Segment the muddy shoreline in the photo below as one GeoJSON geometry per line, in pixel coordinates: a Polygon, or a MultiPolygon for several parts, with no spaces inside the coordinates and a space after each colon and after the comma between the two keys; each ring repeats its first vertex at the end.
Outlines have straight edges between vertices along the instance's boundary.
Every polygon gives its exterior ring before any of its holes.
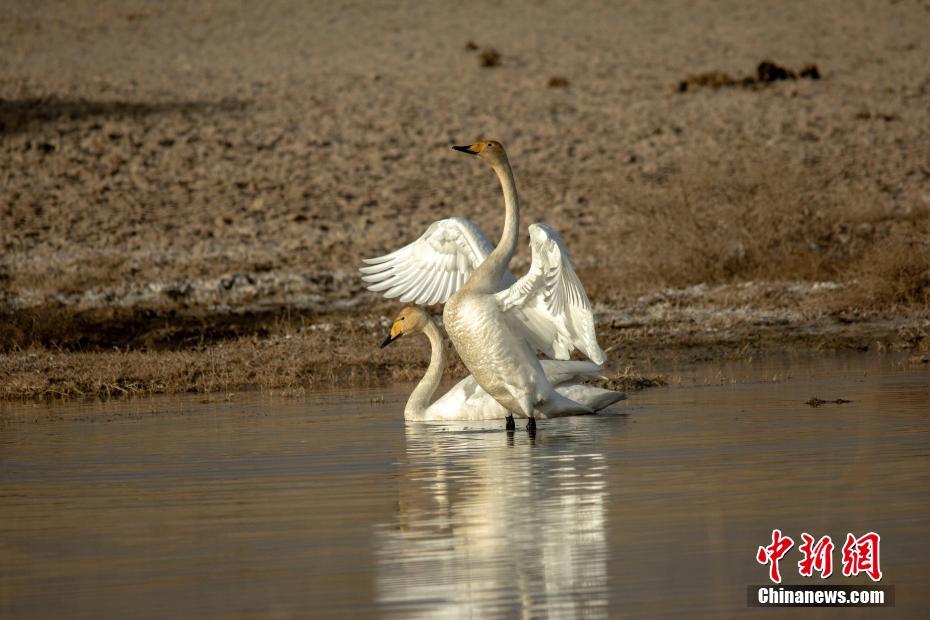
{"type": "MultiPolygon", "coordinates": [[[[164,393],[222,394],[253,390],[299,395],[318,388],[383,385],[392,382],[418,380],[428,362],[427,344],[416,337],[383,351],[377,347],[399,305],[362,292],[349,307],[321,309],[282,304],[245,304],[230,313],[228,303],[210,307],[177,305],[176,301],[145,307],[121,305],[41,307],[21,310],[4,316],[4,337],[14,343],[0,359],[0,400],[136,397],[164,393]]],[[[855,351],[863,353],[909,352],[908,363],[927,363],[930,346],[930,316],[926,313],[897,314],[847,308],[824,312],[821,298],[836,295],[843,287],[834,283],[743,283],[737,285],[697,286],[681,289],[662,289],[619,307],[596,305],[599,339],[609,358],[603,374],[605,383],[629,391],[664,383],[663,367],[674,364],[756,358],[788,351],[855,351]]],[[[466,371],[454,354],[446,378],[461,378],[466,371]]]]}

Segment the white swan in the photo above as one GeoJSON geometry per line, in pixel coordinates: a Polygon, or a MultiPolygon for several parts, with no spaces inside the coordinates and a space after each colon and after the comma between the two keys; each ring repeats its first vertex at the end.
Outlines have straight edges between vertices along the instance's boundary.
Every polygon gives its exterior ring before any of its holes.
{"type": "MultiPolygon", "coordinates": [[[[411,394],[405,407],[404,415],[406,420],[415,421],[439,420],[448,421],[470,421],[508,418],[508,428],[513,429],[513,421],[508,411],[479,386],[473,377],[469,376],[456,384],[449,391],[434,402],[430,402],[440,383],[446,365],[445,348],[440,330],[426,311],[416,305],[403,308],[394,320],[389,334],[382,344],[382,349],[404,335],[423,332],[431,344],[430,364],[425,374],[411,394]]],[[[548,380],[561,395],[597,411],[626,398],[625,394],[578,383],[599,373],[600,367],[589,361],[564,361],[542,360],[541,364],[548,380]]]]}
{"type": "Polygon", "coordinates": [[[446,302],[443,315],[446,328],[459,354],[479,385],[510,412],[529,419],[528,428],[535,427],[534,413],[549,417],[591,412],[589,408],[558,393],[549,382],[536,355],[536,349],[557,359],[566,359],[576,347],[599,365],[606,359],[595,338],[593,312],[563,242],[549,227],[538,223],[529,227],[533,258],[529,272],[517,281],[507,268],[516,248],[519,225],[519,208],[515,184],[508,158],[500,142],[482,141],[472,145],[452,147],[488,162],[500,180],[505,200],[505,221],[501,239],[495,249],[476,225],[461,217],[434,222],[418,240],[390,254],[364,261],[369,265],[360,269],[370,290],[383,292],[387,297],[424,304],[446,302]]]}

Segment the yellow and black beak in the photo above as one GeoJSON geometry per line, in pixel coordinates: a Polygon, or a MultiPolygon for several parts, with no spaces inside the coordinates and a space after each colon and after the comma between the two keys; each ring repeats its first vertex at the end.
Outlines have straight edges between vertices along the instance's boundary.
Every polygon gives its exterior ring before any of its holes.
{"type": "Polygon", "coordinates": [[[462,146],[452,146],[452,149],[465,153],[473,155],[477,155],[479,151],[477,150],[476,145],[466,145],[462,146]]]}
{"type": "Polygon", "coordinates": [[[404,334],[400,329],[399,325],[395,322],[392,326],[390,332],[380,346],[382,348],[384,348],[399,338],[404,334]]]}

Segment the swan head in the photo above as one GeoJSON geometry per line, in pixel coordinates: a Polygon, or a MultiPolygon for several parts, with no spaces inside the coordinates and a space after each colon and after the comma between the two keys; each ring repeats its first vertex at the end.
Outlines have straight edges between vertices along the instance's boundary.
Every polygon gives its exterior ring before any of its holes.
{"type": "Polygon", "coordinates": [[[460,146],[453,146],[452,149],[468,154],[473,155],[485,161],[493,166],[506,160],[507,158],[503,145],[499,142],[492,140],[483,140],[473,144],[460,146]]]}
{"type": "Polygon", "coordinates": [[[381,344],[381,348],[384,348],[405,334],[414,333],[423,330],[429,321],[429,317],[425,310],[416,306],[407,306],[402,309],[395,318],[392,324],[389,334],[381,344]]]}

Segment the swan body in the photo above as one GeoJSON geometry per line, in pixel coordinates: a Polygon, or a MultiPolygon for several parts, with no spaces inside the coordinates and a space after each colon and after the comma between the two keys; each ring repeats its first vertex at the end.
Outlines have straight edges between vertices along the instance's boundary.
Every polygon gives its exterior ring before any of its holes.
{"type": "MultiPolygon", "coordinates": [[[[472,375],[460,381],[441,397],[430,403],[440,383],[445,366],[445,349],[439,328],[423,309],[411,306],[402,310],[393,323],[390,334],[384,342],[384,347],[405,334],[423,332],[431,343],[431,361],[426,373],[412,393],[405,407],[405,419],[411,421],[474,421],[506,418],[511,414],[503,405],[493,398],[481,387],[472,375]]],[[[581,404],[593,411],[598,411],[626,397],[623,393],[607,390],[584,384],[580,382],[599,373],[600,366],[587,361],[541,360],[540,364],[547,380],[561,396],[581,404]]]]}
{"type": "Polygon", "coordinates": [[[537,408],[542,418],[593,412],[587,405],[573,402],[558,392],[546,376],[544,368],[527,341],[521,338],[512,328],[493,296],[463,289],[451,298],[444,307],[443,318],[449,335],[466,367],[471,371],[473,379],[497,402],[515,415],[532,419],[537,408]]]}
{"type": "Polygon", "coordinates": [[[479,386],[512,414],[533,419],[536,413],[549,417],[591,412],[591,408],[556,391],[535,352],[540,351],[555,359],[567,359],[575,348],[580,350],[599,366],[606,359],[595,338],[593,311],[562,240],[550,227],[538,223],[529,227],[533,257],[530,271],[518,281],[508,269],[518,241],[519,209],[515,181],[503,146],[493,141],[484,141],[454,149],[474,155],[490,164],[497,175],[504,193],[505,219],[501,240],[494,248],[478,227],[461,217],[434,222],[418,240],[388,255],[368,260],[360,272],[371,290],[423,304],[446,302],[442,317],[451,341],[479,386]]]}

